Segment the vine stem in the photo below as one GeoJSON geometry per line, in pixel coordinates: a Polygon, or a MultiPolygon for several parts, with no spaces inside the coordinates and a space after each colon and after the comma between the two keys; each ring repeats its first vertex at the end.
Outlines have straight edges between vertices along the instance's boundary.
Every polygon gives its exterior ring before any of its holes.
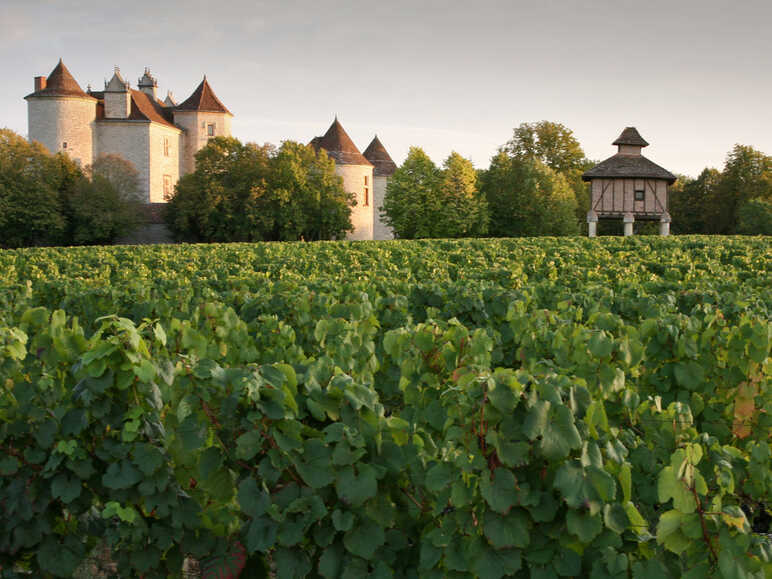
{"type": "Polygon", "coordinates": [[[703,538],[711,554],[714,563],[718,561],[718,558],[713,546],[708,535],[706,524],[704,517],[705,513],[702,506],[701,501],[693,484],[690,490],[691,490],[696,502],[697,509],[700,519],[703,534],[703,538]]]}
{"type": "Polygon", "coordinates": [[[402,488],[400,490],[424,513],[425,509],[423,505],[417,501],[413,495],[409,493],[406,489],[402,488]]]}

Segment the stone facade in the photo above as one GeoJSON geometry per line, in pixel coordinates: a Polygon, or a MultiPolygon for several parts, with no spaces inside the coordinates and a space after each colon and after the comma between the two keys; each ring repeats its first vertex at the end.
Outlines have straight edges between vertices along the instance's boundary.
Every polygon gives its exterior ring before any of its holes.
{"type": "Polygon", "coordinates": [[[138,82],[139,90],[132,89],[129,82],[124,80],[117,67],[102,91],[83,91],[61,61],[49,76],[35,78],[35,91],[25,97],[28,103],[29,139],[40,142],[53,153],[65,152],[83,166],[90,165],[99,155],[116,154],[131,162],[138,171],[142,198],[146,203],[164,203],[172,194],[179,177],[194,170],[194,156],[213,136],[230,136],[232,115],[217,98],[205,78],[186,101],[178,105],[168,95],[164,102],[156,97],[157,83],[147,68],[138,82]]]}
{"type": "Polygon", "coordinates": [[[355,196],[356,204],[351,210],[351,220],[354,230],[348,234],[347,239],[352,240],[374,240],[373,220],[374,215],[373,184],[373,167],[369,165],[341,165],[336,165],[336,172],[343,180],[344,189],[355,196]]]}
{"type": "Polygon", "coordinates": [[[41,142],[51,153],[65,152],[79,164],[83,166],[91,164],[94,157],[94,140],[97,100],[84,95],[83,97],[73,96],[52,96],[45,99],[28,99],[28,133],[30,140],[41,142]]]}
{"type": "Polygon", "coordinates": [[[380,212],[384,201],[386,190],[390,177],[381,175],[375,175],[374,180],[373,194],[374,212],[373,239],[378,240],[387,240],[394,239],[394,235],[392,229],[381,219],[380,212]]]}

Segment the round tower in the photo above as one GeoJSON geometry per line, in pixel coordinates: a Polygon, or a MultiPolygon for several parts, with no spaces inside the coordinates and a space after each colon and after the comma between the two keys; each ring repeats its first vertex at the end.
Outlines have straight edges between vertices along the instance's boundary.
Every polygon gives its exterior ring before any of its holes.
{"type": "Polygon", "coordinates": [[[94,156],[94,133],[98,101],[84,92],[60,59],[58,63],[48,77],[35,77],[35,91],[24,97],[28,104],[28,137],[30,141],[38,141],[53,153],[64,152],[79,164],[84,166],[92,163],[94,156]]]}
{"type": "Polygon", "coordinates": [[[397,167],[382,143],[376,135],[362,155],[374,165],[373,177],[373,199],[374,209],[373,240],[386,240],[395,238],[392,229],[384,223],[380,215],[383,204],[388,183],[397,167]]]}
{"type": "Polygon", "coordinates": [[[361,154],[339,122],[336,116],[334,121],[324,136],[314,138],[310,144],[317,150],[324,149],[335,162],[336,166],[335,171],[343,180],[344,189],[355,196],[356,203],[351,212],[351,221],[354,229],[346,238],[350,240],[372,240],[374,232],[373,165],[361,154]]]}

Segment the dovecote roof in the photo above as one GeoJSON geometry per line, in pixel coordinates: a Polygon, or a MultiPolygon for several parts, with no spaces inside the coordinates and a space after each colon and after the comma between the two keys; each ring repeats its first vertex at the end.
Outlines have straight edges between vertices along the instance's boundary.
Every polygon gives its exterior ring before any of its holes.
{"type": "Polygon", "coordinates": [[[584,173],[582,177],[583,181],[589,181],[595,178],[638,178],[661,179],[666,180],[671,184],[676,181],[676,176],[662,167],[641,155],[629,155],[617,153],[584,173]]]}
{"type": "Polygon", "coordinates": [[[645,147],[649,145],[649,143],[643,139],[635,127],[626,127],[617,139],[611,144],[616,145],[629,145],[645,147]]]}

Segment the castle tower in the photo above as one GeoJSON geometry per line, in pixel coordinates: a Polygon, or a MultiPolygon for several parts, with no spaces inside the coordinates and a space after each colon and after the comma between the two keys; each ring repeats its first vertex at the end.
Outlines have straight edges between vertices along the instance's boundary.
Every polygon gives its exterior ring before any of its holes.
{"type": "Polygon", "coordinates": [[[104,117],[112,119],[125,119],[129,118],[131,111],[131,90],[128,81],[123,80],[118,65],[114,70],[114,74],[109,82],[105,82],[104,99],[104,117]]]}
{"type": "Polygon", "coordinates": [[[149,68],[146,67],[143,75],[138,81],[138,88],[143,92],[149,96],[154,100],[156,100],[157,81],[150,73],[149,68]]]}
{"type": "Polygon", "coordinates": [[[173,113],[174,117],[174,123],[185,130],[184,148],[180,156],[180,174],[182,175],[195,171],[195,154],[206,145],[209,139],[218,136],[230,136],[232,114],[217,97],[205,77],[188,99],[176,106],[173,113]]]}
{"type": "Polygon", "coordinates": [[[87,165],[92,163],[94,156],[94,134],[98,100],[84,93],[60,58],[58,63],[48,77],[35,77],[34,92],[24,97],[28,104],[28,135],[30,140],[41,142],[51,153],[65,152],[79,164],[87,165]]]}
{"type": "Polygon", "coordinates": [[[334,121],[324,136],[313,139],[310,144],[317,150],[322,149],[336,162],[336,174],[342,177],[344,188],[347,192],[354,194],[357,204],[352,208],[351,219],[354,230],[347,237],[351,240],[373,240],[374,215],[373,182],[373,164],[363,156],[335,117],[334,121]]]}
{"type": "Polygon", "coordinates": [[[376,135],[362,155],[374,166],[373,177],[373,202],[374,208],[373,239],[379,240],[394,239],[393,230],[383,222],[380,215],[384,200],[388,182],[396,170],[397,166],[379,139],[376,135]]]}
{"type": "Polygon", "coordinates": [[[673,174],[645,157],[641,153],[642,148],[649,145],[634,127],[627,127],[612,144],[618,146],[618,153],[603,161],[582,175],[583,181],[590,182],[591,205],[587,216],[589,237],[595,237],[598,219],[623,219],[624,236],[633,235],[633,228],[635,220],[647,220],[660,221],[660,235],[669,235],[671,218],[668,209],[668,187],[677,179],[673,174]]]}

